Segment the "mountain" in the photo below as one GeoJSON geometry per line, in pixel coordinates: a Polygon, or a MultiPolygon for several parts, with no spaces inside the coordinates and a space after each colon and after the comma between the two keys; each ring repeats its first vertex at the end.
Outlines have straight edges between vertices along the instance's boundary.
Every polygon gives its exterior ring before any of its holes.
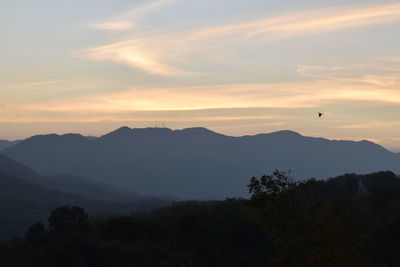
{"type": "Polygon", "coordinates": [[[27,182],[17,177],[8,175],[0,172],[0,239],[15,237],[24,234],[28,226],[37,221],[44,221],[53,209],[59,206],[69,205],[70,206],[80,206],[86,209],[93,215],[101,213],[112,214],[127,214],[142,210],[155,208],[167,205],[169,202],[156,199],[140,199],[134,202],[123,204],[113,202],[88,199],[77,194],[73,194],[51,189],[32,183],[27,182]]]}
{"type": "Polygon", "coordinates": [[[23,234],[27,227],[34,222],[45,218],[51,210],[59,205],[68,205],[87,204],[85,200],[78,196],[70,195],[54,190],[50,190],[35,184],[29,183],[23,180],[13,176],[10,176],[0,172],[0,239],[7,238],[23,234]]]}
{"type": "Polygon", "coordinates": [[[144,198],[132,193],[94,182],[82,178],[65,176],[58,176],[49,178],[38,174],[27,167],[4,156],[0,155],[0,239],[22,235],[29,225],[36,221],[44,220],[54,208],[64,205],[77,206],[81,206],[88,210],[91,214],[104,213],[131,213],[135,211],[163,206],[170,203],[165,200],[144,198]]]}
{"type": "Polygon", "coordinates": [[[47,178],[46,182],[46,186],[50,188],[59,190],[65,192],[78,194],[87,198],[92,199],[108,201],[125,202],[129,202],[142,200],[145,198],[138,194],[127,190],[123,190],[112,186],[97,182],[92,181],[86,178],[79,177],[75,176],[65,175],[55,175],[47,178]]]}
{"type": "Polygon", "coordinates": [[[95,139],[76,134],[34,136],[6,149],[3,153],[12,158],[23,163],[41,173],[51,176],[61,173],[81,177],[86,177],[94,181],[110,184],[146,195],[169,195],[184,199],[217,199],[234,196],[248,196],[246,187],[251,177],[269,173],[276,169],[283,170],[291,170],[291,176],[301,179],[313,177],[328,178],[347,173],[367,173],[388,170],[398,173],[400,169],[400,156],[387,150],[380,146],[368,141],[341,141],[303,136],[293,131],[282,131],[251,136],[233,137],[220,134],[204,128],[191,128],[180,130],[173,130],[165,128],[154,128],[134,129],[123,127],[95,139]]]}
{"type": "Polygon", "coordinates": [[[0,151],[1,151],[18,143],[19,142],[21,141],[14,141],[0,140],[0,151]]]}
{"type": "Polygon", "coordinates": [[[25,182],[41,186],[45,186],[47,178],[36,173],[36,172],[22,164],[15,161],[3,155],[0,155],[0,172],[8,176],[18,177],[25,182]]]}
{"type": "Polygon", "coordinates": [[[108,201],[125,202],[137,201],[143,198],[136,193],[126,190],[119,189],[115,187],[101,183],[92,181],[85,178],[67,175],[57,175],[49,177],[44,176],[37,173],[26,166],[11,159],[3,155],[0,155],[0,172],[7,175],[15,177],[29,183],[50,189],[53,189],[72,194],[77,194],[86,198],[91,199],[108,201]]]}

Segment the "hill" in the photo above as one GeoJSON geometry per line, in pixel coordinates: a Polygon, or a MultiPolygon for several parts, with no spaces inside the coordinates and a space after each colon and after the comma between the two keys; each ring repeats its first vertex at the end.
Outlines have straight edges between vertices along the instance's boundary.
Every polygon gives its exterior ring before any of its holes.
{"type": "Polygon", "coordinates": [[[282,131],[251,136],[233,137],[219,134],[204,128],[191,128],[180,130],[161,128],[132,129],[127,127],[122,127],[110,133],[95,139],[76,134],[34,136],[6,149],[4,153],[10,157],[23,163],[41,173],[51,176],[61,173],[81,177],[86,177],[92,180],[131,190],[146,195],[168,195],[184,199],[219,199],[231,196],[248,196],[246,186],[249,177],[271,172],[276,169],[291,170],[292,175],[301,179],[316,177],[323,179],[346,173],[368,173],[383,170],[400,171],[400,156],[387,150],[380,146],[368,141],[341,141],[303,136],[293,131],[282,131]]]}
{"type": "Polygon", "coordinates": [[[46,186],[50,188],[56,189],[65,192],[78,194],[90,199],[94,199],[107,201],[124,202],[128,202],[141,200],[146,198],[138,194],[127,190],[120,189],[106,184],[92,181],[86,178],[74,176],[66,175],[57,175],[46,178],[46,186]]]}
{"type": "Polygon", "coordinates": [[[21,164],[4,156],[0,156],[0,239],[17,236],[23,234],[27,226],[35,221],[42,220],[48,216],[51,210],[59,206],[66,205],[82,206],[92,214],[105,213],[129,213],[141,210],[167,205],[169,201],[153,198],[145,198],[141,197],[136,194],[130,194],[126,191],[118,190],[108,186],[89,181],[85,179],[75,177],[61,176],[50,178],[40,175],[21,164]]]}
{"type": "Polygon", "coordinates": [[[130,191],[119,189],[115,187],[101,183],[95,182],[85,178],[66,175],[58,175],[47,177],[39,174],[26,166],[11,159],[3,155],[0,155],[0,172],[10,176],[13,176],[26,182],[44,187],[50,189],[54,189],[73,194],[78,194],[89,199],[95,199],[99,200],[123,202],[136,201],[144,197],[130,191]]]}
{"type": "Polygon", "coordinates": [[[18,143],[20,141],[12,141],[4,140],[0,140],[0,151],[1,151],[18,143]]]}
{"type": "Polygon", "coordinates": [[[8,175],[0,172],[0,238],[12,237],[23,234],[27,226],[38,220],[43,220],[50,212],[53,209],[60,205],[80,205],[85,207],[92,212],[96,213],[103,210],[107,210],[105,203],[91,201],[78,195],[70,194],[59,191],[46,188],[26,181],[17,177],[8,175]]]}

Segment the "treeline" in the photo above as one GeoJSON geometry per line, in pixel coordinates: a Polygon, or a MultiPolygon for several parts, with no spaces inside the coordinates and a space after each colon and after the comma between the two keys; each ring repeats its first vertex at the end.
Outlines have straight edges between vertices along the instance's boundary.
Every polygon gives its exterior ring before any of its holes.
{"type": "Polygon", "coordinates": [[[366,175],[349,174],[325,181],[309,180],[297,183],[284,173],[278,172],[251,180],[248,186],[252,197],[248,200],[240,199],[228,199],[224,201],[198,202],[183,202],[151,212],[122,216],[88,216],[84,209],[77,207],[59,207],[52,212],[47,222],[34,224],[28,230],[25,237],[0,243],[0,266],[77,266],[108,266],[172,266],[315,266],[400,266],[400,181],[392,172],[382,172],[366,175]]]}

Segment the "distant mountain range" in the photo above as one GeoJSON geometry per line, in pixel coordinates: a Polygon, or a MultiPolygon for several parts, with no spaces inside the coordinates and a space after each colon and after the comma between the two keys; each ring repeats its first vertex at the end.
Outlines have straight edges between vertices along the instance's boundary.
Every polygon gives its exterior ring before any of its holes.
{"type": "Polygon", "coordinates": [[[378,145],[368,141],[339,141],[303,136],[293,131],[281,131],[272,133],[238,137],[227,136],[202,128],[191,128],[180,130],[173,130],[165,128],[154,128],[134,129],[123,127],[98,138],[90,138],[77,134],[35,136],[22,141],[4,150],[5,155],[26,165],[38,172],[50,176],[61,174],[79,177],[86,177],[93,181],[133,191],[145,195],[168,195],[184,199],[217,199],[235,196],[247,196],[246,185],[251,177],[270,173],[275,169],[290,170],[293,177],[301,179],[313,177],[318,178],[326,178],[348,173],[367,173],[384,170],[389,170],[399,174],[400,168],[400,155],[389,151],[378,145]]]}

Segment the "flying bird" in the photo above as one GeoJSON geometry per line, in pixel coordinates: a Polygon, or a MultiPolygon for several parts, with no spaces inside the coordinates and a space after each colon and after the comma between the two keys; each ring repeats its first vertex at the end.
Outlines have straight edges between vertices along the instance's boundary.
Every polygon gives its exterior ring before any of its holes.
{"type": "Polygon", "coordinates": [[[324,114],[319,112],[318,115],[318,117],[322,117],[324,114]]]}

